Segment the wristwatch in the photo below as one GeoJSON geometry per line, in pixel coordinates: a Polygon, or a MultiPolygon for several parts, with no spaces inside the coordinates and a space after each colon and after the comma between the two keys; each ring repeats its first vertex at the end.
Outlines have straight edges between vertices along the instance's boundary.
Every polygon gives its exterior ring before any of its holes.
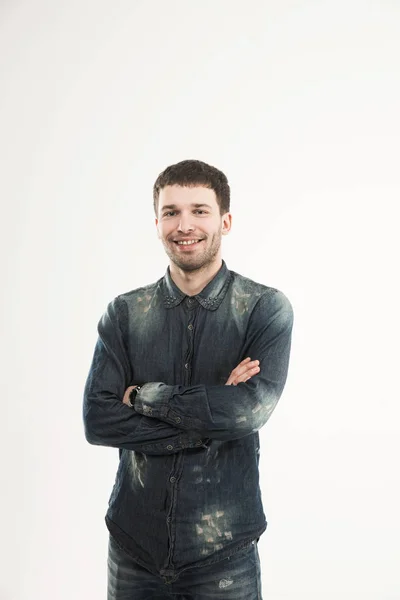
{"type": "Polygon", "coordinates": [[[136,396],[138,392],[141,388],[141,386],[136,386],[136,387],[132,389],[129,395],[128,403],[128,407],[129,405],[132,409],[134,407],[134,403],[136,396]]]}

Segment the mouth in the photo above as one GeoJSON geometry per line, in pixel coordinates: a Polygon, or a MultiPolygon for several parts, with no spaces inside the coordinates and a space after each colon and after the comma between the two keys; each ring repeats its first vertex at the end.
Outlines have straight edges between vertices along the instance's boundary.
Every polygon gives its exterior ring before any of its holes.
{"type": "Polygon", "coordinates": [[[179,250],[184,251],[191,250],[196,248],[200,245],[203,240],[204,239],[194,239],[190,240],[174,241],[174,245],[178,246],[179,250]]]}

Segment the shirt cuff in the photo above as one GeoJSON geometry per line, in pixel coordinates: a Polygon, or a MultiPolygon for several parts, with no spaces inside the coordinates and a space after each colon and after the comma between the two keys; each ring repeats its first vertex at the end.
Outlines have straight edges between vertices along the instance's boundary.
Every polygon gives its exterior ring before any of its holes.
{"type": "Polygon", "coordinates": [[[169,386],[161,382],[152,382],[144,384],[136,395],[134,402],[134,410],[140,414],[151,417],[158,418],[166,415],[168,411],[168,404],[173,386],[169,386]]]}

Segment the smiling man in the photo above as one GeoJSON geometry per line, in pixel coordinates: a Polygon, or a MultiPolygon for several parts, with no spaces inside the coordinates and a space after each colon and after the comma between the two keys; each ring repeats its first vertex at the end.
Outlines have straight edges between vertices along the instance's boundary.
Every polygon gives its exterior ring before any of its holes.
{"type": "Polygon", "coordinates": [[[159,196],[155,208],[157,216],[156,220],[157,232],[170,259],[170,271],[172,278],[181,290],[189,295],[196,295],[212,279],[221,267],[221,236],[229,233],[231,226],[231,213],[221,214],[215,191],[205,187],[184,187],[174,184],[159,190],[159,196]]]}
{"type": "Polygon", "coordinates": [[[120,462],[105,521],[110,532],[108,555],[108,600],[209,599],[252,600],[261,599],[261,577],[257,543],[266,526],[259,484],[259,429],[267,422],[283,391],[287,376],[294,313],[288,298],[278,290],[229,270],[221,255],[221,239],[231,230],[230,187],[223,172],[199,160],[186,160],[164,169],[153,186],[156,231],[170,260],[165,275],[155,283],[121,294],[109,303],[98,325],[98,338],[84,393],[84,427],[89,443],[119,448],[120,462]]]}

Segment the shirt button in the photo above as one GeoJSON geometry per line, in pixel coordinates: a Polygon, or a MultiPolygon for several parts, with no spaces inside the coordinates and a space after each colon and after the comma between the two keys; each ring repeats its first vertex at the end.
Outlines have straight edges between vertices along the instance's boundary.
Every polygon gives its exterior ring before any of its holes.
{"type": "Polygon", "coordinates": [[[172,476],[171,478],[170,476],[170,481],[171,483],[175,483],[176,481],[176,477],[172,476]]]}
{"type": "Polygon", "coordinates": [[[189,367],[189,363],[187,363],[184,365],[187,370],[189,367]]]}
{"type": "Polygon", "coordinates": [[[180,417],[176,417],[175,420],[176,423],[180,423],[181,422],[181,418],[180,417]]]}
{"type": "Polygon", "coordinates": [[[190,324],[189,323],[188,328],[190,331],[193,330],[193,326],[194,325],[190,324]]]}
{"type": "Polygon", "coordinates": [[[188,298],[188,303],[191,304],[193,303],[193,298],[188,298]]]}
{"type": "Polygon", "coordinates": [[[167,518],[167,522],[170,523],[172,519],[171,518],[169,515],[167,518]]]}
{"type": "Polygon", "coordinates": [[[169,445],[165,448],[167,448],[167,450],[173,450],[173,445],[169,445]]]}

